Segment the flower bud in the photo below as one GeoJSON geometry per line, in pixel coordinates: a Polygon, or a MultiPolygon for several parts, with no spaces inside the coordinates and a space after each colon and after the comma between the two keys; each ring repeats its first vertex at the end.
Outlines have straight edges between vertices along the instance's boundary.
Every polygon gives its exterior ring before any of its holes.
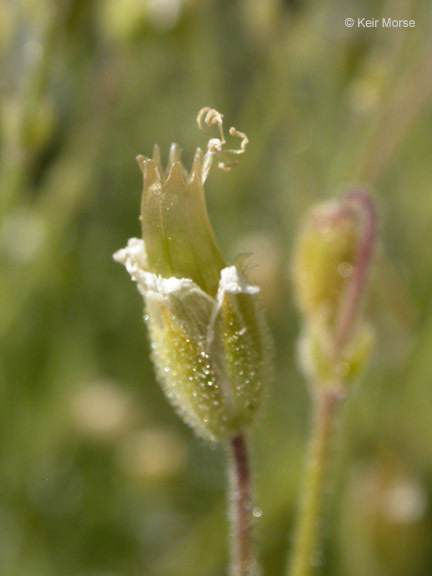
{"type": "Polygon", "coordinates": [[[293,270],[293,282],[298,305],[302,313],[307,317],[325,317],[329,323],[334,323],[339,303],[345,287],[352,274],[356,250],[357,232],[357,226],[355,220],[350,213],[341,210],[340,204],[335,201],[330,201],[313,208],[304,225],[298,238],[294,253],[293,270]]]}
{"type": "Polygon", "coordinates": [[[234,266],[227,267],[218,247],[207,215],[203,186],[203,164],[206,160],[198,149],[189,176],[181,163],[177,145],[172,145],[166,173],[162,171],[157,147],[152,159],[137,157],[144,176],[144,182],[141,206],[142,240],[130,239],[127,247],[113,255],[116,260],[124,264],[144,298],[146,319],[151,339],[152,356],[158,377],[168,398],[186,422],[202,436],[213,439],[231,438],[253,422],[261,399],[269,368],[269,340],[262,311],[259,303],[258,288],[248,284],[240,270],[234,266]]]}
{"type": "Polygon", "coordinates": [[[375,236],[375,214],[370,196],[363,192],[355,190],[341,200],[323,203],[312,210],[298,238],[293,261],[293,279],[297,302],[304,319],[304,327],[300,345],[300,359],[302,368],[310,380],[326,386],[345,386],[359,378],[369,359],[372,341],[372,329],[364,320],[360,305],[365,290],[375,236]]]}

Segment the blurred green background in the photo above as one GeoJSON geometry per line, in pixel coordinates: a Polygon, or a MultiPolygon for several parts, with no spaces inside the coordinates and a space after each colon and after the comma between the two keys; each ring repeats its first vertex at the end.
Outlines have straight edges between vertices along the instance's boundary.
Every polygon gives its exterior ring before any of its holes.
{"type": "Polygon", "coordinates": [[[373,190],[379,207],[382,240],[417,314],[413,325],[399,283],[387,282],[373,316],[379,325],[375,358],[367,376],[349,401],[339,448],[341,459],[333,471],[324,546],[324,574],[334,576],[429,576],[432,572],[432,159],[432,5],[429,1],[209,0],[0,0],[1,119],[0,194],[0,575],[9,576],[220,576],[226,572],[227,548],[224,449],[205,446],[172,412],[153,376],[141,299],[122,267],[114,263],[111,254],[139,233],[138,212],[142,179],[134,156],[151,153],[154,141],[160,143],[164,159],[173,140],[182,143],[186,165],[191,162],[195,147],[207,144],[195,125],[197,111],[208,104],[225,113],[226,122],[249,134],[250,146],[237,169],[227,174],[214,169],[206,185],[209,211],[219,243],[232,262],[239,253],[251,251],[251,278],[261,283],[276,348],[276,373],[267,402],[252,438],[255,468],[256,526],[264,575],[283,574],[303,471],[310,401],[294,357],[299,324],[290,289],[290,259],[294,236],[309,205],[361,183],[373,190]],[[415,29],[347,29],[343,20],[358,17],[415,18],[415,29]]]}

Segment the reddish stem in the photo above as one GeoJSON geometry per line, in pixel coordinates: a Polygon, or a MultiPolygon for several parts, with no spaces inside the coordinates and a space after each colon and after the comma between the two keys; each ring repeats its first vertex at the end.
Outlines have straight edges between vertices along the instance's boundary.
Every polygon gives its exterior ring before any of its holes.
{"type": "Polygon", "coordinates": [[[354,190],[346,195],[344,201],[348,207],[352,208],[359,214],[359,238],[353,271],[351,279],[347,286],[342,298],[338,313],[336,333],[336,349],[340,350],[349,337],[354,326],[358,310],[367,280],[368,272],[370,267],[377,230],[377,223],[375,207],[371,197],[368,193],[362,190],[354,190]]]}
{"type": "Polygon", "coordinates": [[[231,494],[230,495],[230,509],[232,536],[232,553],[231,576],[250,576],[253,566],[252,543],[251,500],[251,488],[250,473],[248,451],[246,440],[242,433],[230,440],[232,463],[230,473],[231,494]]]}

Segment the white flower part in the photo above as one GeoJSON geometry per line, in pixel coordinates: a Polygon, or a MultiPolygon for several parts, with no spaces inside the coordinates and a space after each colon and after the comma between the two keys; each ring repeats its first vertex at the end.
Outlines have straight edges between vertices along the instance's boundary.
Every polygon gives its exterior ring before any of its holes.
{"type": "Polygon", "coordinates": [[[210,321],[207,334],[207,341],[210,345],[214,338],[214,325],[222,305],[225,293],[236,294],[251,294],[251,295],[259,293],[260,289],[259,287],[248,284],[246,280],[235,265],[221,269],[220,279],[215,306],[210,321]]]}
{"type": "MultiPolygon", "coordinates": [[[[147,271],[147,256],[144,241],[136,238],[130,238],[126,247],[117,251],[113,256],[114,260],[125,266],[133,281],[137,282],[138,288],[143,295],[150,291],[165,296],[175,292],[195,290],[203,293],[203,295],[210,299],[210,297],[192,280],[188,278],[179,278],[173,277],[167,278],[151,273],[147,271]]],[[[225,293],[240,294],[255,294],[259,292],[259,287],[248,284],[235,265],[221,269],[220,279],[217,296],[217,302],[221,303],[225,293]]]]}
{"type": "Polygon", "coordinates": [[[199,287],[192,279],[171,277],[167,278],[146,271],[147,259],[144,241],[136,238],[130,238],[126,247],[116,252],[113,256],[114,260],[124,265],[131,277],[137,284],[138,289],[142,296],[150,299],[161,299],[173,294],[189,295],[193,293],[205,299],[212,307],[209,323],[207,327],[207,342],[209,346],[214,338],[214,327],[216,319],[219,313],[226,293],[235,294],[256,294],[260,291],[258,287],[250,285],[235,266],[227,267],[221,270],[220,279],[216,299],[212,298],[199,287]]]}
{"type": "Polygon", "coordinates": [[[136,238],[130,238],[126,247],[117,251],[113,255],[114,260],[124,265],[134,281],[138,281],[136,276],[147,269],[147,256],[144,241],[136,238]]]}
{"type": "Polygon", "coordinates": [[[147,256],[144,241],[136,238],[130,238],[126,247],[116,252],[113,256],[114,260],[124,265],[131,277],[137,284],[138,290],[144,297],[150,294],[156,295],[164,297],[177,292],[198,292],[203,296],[213,302],[213,300],[192,280],[188,278],[178,278],[174,277],[166,278],[147,271],[147,256]]]}
{"type": "Polygon", "coordinates": [[[223,294],[227,292],[234,294],[256,294],[260,291],[259,287],[248,284],[246,280],[235,265],[222,269],[221,273],[221,277],[218,290],[218,301],[223,299],[223,294]]]}

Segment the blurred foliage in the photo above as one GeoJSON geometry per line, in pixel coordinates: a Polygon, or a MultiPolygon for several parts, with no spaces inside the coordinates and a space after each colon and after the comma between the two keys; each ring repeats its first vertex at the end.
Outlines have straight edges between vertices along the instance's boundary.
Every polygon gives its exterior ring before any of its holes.
{"type": "Polygon", "coordinates": [[[430,28],[432,5],[428,0],[329,0],[122,0],[0,0],[1,121],[0,190],[0,573],[5,576],[214,576],[224,575],[227,556],[223,449],[208,450],[175,416],[154,379],[139,295],[111,254],[139,232],[138,213],[141,179],[134,156],[149,153],[157,140],[166,154],[171,141],[180,141],[188,164],[197,145],[206,145],[194,122],[201,106],[212,105],[225,113],[226,121],[249,134],[250,146],[235,172],[213,172],[207,184],[209,210],[219,242],[232,262],[240,252],[251,251],[251,277],[260,282],[276,342],[277,374],[253,441],[256,470],[257,529],[265,575],[282,574],[300,487],[308,425],[308,394],[294,361],[298,324],[291,295],[289,264],[297,224],[311,204],[339,193],[351,184],[365,184],[373,190],[380,208],[382,239],[406,286],[383,285],[377,311],[384,329],[373,366],[347,409],[328,511],[332,518],[326,536],[324,573],[333,576],[429,576],[432,571],[432,354],[432,253],[430,249],[432,205],[432,60],[430,28]],[[347,16],[415,18],[414,29],[346,29],[343,23],[347,16]],[[411,327],[401,291],[410,294],[418,321],[411,327]],[[384,320],[392,307],[400,321],[384,320]]]}

